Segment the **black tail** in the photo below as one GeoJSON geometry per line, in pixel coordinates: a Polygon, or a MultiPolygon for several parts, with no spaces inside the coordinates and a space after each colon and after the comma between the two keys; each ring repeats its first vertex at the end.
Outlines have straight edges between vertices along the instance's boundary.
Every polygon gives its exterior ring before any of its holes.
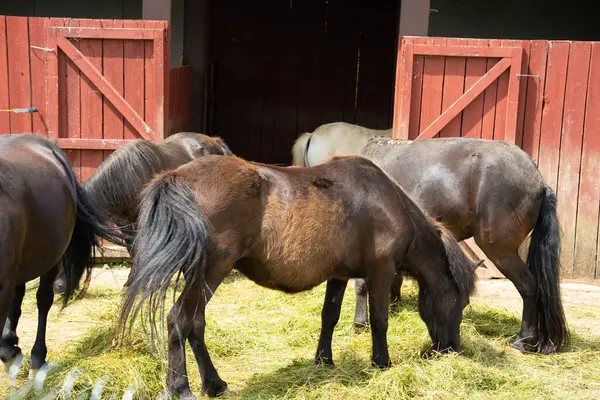
{"type": "Polygon", "coordinates": [[[99,246],[99,238],[103,238],[117,245],[124,245],[126,236],[104,224],[108,219],[102,209],[96,206],[86,192],[73,176],[73,182],[76,188],[77,208],[76,223],[68,246],[61,260],[61,264],[65,277],[65,287],[63,295],[63,306],[67,304],[68,300],[72,297],[75,291],[80,288],[81,277],[85,274],[85,278],[80,290],[83,294],[89,283],[95,251],[99,246]]]}
{"type": "Polygon", "coordinates": [[[173,171],[162,174],[151,181],[141,194],[140,212],[137,223],[138,231],[133,245],[134,255],[130,278],[130,284],[126,291],[119,322],[123,332],[127,324],[131,327],[138,314],[146,303],[149,311],[143,315],[145,322],[149,322],[153,339],[157,334],[156,318],[157,311],[161,311],[160,321],[164,323],[164,304],[167,291],[174,276],[182,273],[187,284],[184,292],[191,286],[200,287],[203,292],[205,286],[204,275],[207,253],[208,233],[205,218],[202,211],[196,202],[193,192],[177,173],[173,171]]]}
{"type": "Polygon", "coordinates": [[[560,232],[556,209],[557,198],[551,188],[546,187],[539,215],[531,239],[527,261],[527,265],[534,275],[537,282],[537,301],[539,342],[537,346],[539,353],[548,354],[562,350],[569,342],[568,332],[560,292],[560,232]]]}

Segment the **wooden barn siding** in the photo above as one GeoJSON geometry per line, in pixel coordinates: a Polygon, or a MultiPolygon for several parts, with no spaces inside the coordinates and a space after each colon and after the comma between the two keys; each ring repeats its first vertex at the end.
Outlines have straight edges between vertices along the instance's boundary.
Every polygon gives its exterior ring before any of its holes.
{"type": "MultiPolygon", "coordinates": [[[[548,185],[557,193],[559,219],[562,231],[562,275],[568,278],[600,279],[600,239],[598,234],[600,214],[600,42],[573,42],[569,41],[465,39],[431,37],[425,38],[407,38],[415,43],[511,47],[520,46],[524,51],[521,80],[517,121],[516,143],[528,153],[537,164],[548,185]]],[[[413,138],[499,60],[496,59],[431,56],[415,56],[410,114],[409,139],[413,138]]],[[[436,136],[459,136],[503,140],[504,136],[505,112],[507,104],[508,70],[436,136]]]]}
{"type": "Polygon", "coordinates": [[[180,132],[190,130],[191,115],[190,102],[190,93],[192,81],[192,66],[182,66],[184,67],[170,68],[169,87],[169,91],[168,115],[169,121],[167,134],[170,135],[180,132]]]}
{"type": "MultiPolygon", "coordinates": [[[[160,28],[165,24],[159,21],[111,20],[0,16],[0,109],[37,107],[40,112],[29,114],[0,112],[0,134],[33,132],[48,137],[48,120],[54,117],[49,115],[48,102],[48,89],[46,84],[48,59],[47,26],[115,28],[160,28]]],[[[149,126],[154,126],[157,111],[153,100],[157,95],[153,76],[155,64],[152,41],[101,39],[86,39],[72,41],[75,45],[139,114],[143,117],[149,126]]],[[[61,51],[58,59],[59,105],[59,138],[119,139],[134,140],[140,136],[116,109],[61,51]]],[[[185,128],[185,119],[189,112],[185,95],[189,77],[185,67],[176,69],[170,78],[179,87],[170,89],[175,99],[174,114],[168,116],[176,122],[169,130],[185,128]]],[[[82,181],[88,178],[94,170],[112,151],[108,150],[76,150],[65,150],[78,178],[82,181]]]]}

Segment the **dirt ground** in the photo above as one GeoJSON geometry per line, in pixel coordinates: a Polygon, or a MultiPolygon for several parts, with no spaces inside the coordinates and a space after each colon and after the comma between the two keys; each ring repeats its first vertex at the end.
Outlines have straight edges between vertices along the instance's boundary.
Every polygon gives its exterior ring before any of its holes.
{"type": "MultiPolygon", "coordinates": [[[[600,335],[600,285],[572,282],[564,282],[561,286],[564,305],[568,323],[571,329],[578,333],[600,335]]],[[[94,326],[98,302],[107,301],[111,302],[115,299],[96,299],[88,301],[78,301],[71,304],[61,312],[56,304],[51,311],[48,329],[48,341],[52,348],[56,348],[78,336],[94,326]]],[[[512,283],[505,279],[491,279],[489,280],[480,280],[477,285],[477,292],[472,300],[474,304],[481,304],[515,313],[520,318],[522,303],[521,298],[512,283]]],[[[101,287],[120,291],[127,277],[129,269],[113,269],[95,268],[90,287],[101,287]]],[[[24,313],[19,326],[19,333],[21,345],[25,349],[29,349],[34,342],[37,322],[33,303],[30,307],[24,307],[24,313]]]]}

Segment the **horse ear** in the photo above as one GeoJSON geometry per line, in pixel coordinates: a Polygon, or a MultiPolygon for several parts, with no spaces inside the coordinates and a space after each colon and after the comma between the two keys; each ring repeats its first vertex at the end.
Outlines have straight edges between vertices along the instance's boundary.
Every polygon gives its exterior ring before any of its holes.
{"type": "Polygon", "coordinates": [[[218,137],[215,137],[215,139],[221,148],[225,156],[226,155],[234,155],[222,138],[218,137]]]}
{"type": "Polygon", "coordinates": [[[480,267],[484,268],[482,269],[487,269],[487,265],[486,267],[483,260],[482,259],[477,261],[473,263],[472,263],[474,271],[475,270],[480,267]]]}

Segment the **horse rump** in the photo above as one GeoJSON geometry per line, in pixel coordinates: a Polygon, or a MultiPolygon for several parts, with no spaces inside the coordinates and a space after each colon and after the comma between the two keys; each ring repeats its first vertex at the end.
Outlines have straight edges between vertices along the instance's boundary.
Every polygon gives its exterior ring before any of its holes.
{"type": "Polygon", "coordinates": [[[176,274],[178,281],[182,273],[186,282],[184,293],[193,283],[198,283],[203,291],[206,286],[203,278],[207,255],[208,234],[206,221],[191,189],[175,171],[169,171],[161,174],[151,181],[141,194],[140,212],[137,223],[138,229],[133,245],[133,264],[130,274],[130,285],[127,287],[119,321],[123,332],[129,322],[130,329],[137,315],[147,303],[149,313],[144,314],[148,319],[153,339],[157,336],[156,312],[161,309],[161,321],[164,322],[164,301],[172,279],[176,274]]]}

